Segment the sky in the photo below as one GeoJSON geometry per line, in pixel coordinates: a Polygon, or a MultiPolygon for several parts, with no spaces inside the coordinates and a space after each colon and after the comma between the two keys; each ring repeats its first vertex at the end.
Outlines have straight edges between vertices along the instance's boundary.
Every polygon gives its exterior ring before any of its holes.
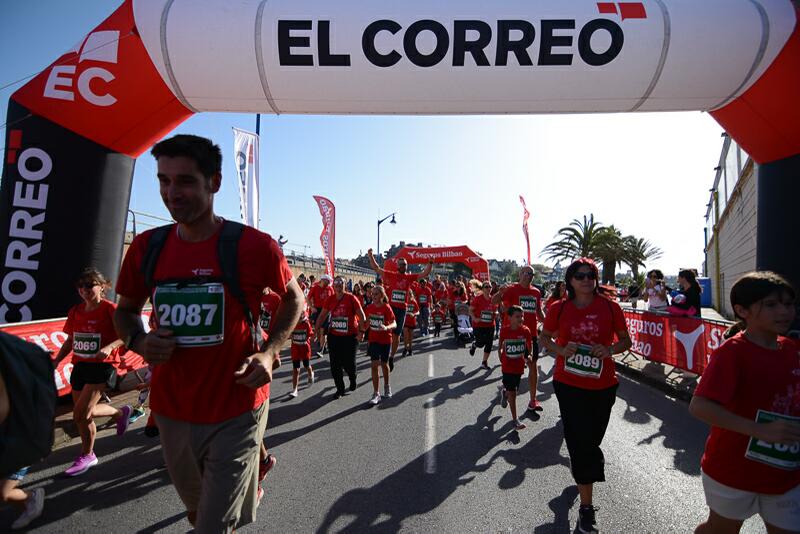
{"type": "MultiPolygon", "coordinates": [[[[391,116],[261,116],[260,230],[289,239],[286,249],[321,256],[319,240],[322,223],[313,195],[327,196],[337,206],[336,257],[351,258],[376,246],[376,220],[395,211],[397,224],[381,225],[381,249],[401,241],[439,245],[466,245],[488,258],[524,260],[525,250],[519,194],[525,197],[531,216],[529,224],[533,262],[553,264],[540,253],[561,227],[592,213],[596,220],[648,240],[665,253],[647,266],[675,274],[682,267],[702,268],[706,206],[722,144],[722,129],[708,114],[691,112],[581,115],[405,117],[391,116]]],[[[0,10],[0,124],[5,124],[6,101],[23,83],[12,83],[41,71],[82,38],[121,3],[116,0],[82,0],[78,3],[53,0],[2,0],[0,10]]],[[[213,138],[223,151],[223,185],[214,203],[217,214],[239,221],[239,197],[234,170],[232,127],[255,131],[255,114],[207,113],[193,116],[174,131],[213,138]]],[[[158,195],[154,159],[146,152],[136,160],[130,208],[165,218],[169,216],[158,195]]],[[[139,216],[139,230],[161,222],[139,216]]]]}

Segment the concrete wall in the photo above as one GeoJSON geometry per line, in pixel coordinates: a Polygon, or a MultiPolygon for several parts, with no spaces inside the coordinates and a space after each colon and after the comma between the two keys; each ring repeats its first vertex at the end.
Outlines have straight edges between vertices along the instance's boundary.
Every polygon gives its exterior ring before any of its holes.
{"type": "Polygon", "coordinates": [[[757,219],[757,201],[758,197],[757,178],[757,168],[751,164],[745,169],[718,222],[716,232],[712,237],[707,248],[708,274],[712,282],[714,307],[723,315],[730,319],[734,318],[729,299],[730,287],[742,274],[756,269],[757,219]]]}

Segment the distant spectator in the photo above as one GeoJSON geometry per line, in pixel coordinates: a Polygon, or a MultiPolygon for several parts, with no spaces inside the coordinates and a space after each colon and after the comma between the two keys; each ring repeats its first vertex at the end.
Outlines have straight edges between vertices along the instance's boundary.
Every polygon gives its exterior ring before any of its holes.
{"type": "Polygon", "coordinates": [[[648,303],[648,311],[665,311],[669,304],[667,298],[667,288],[664,279],[664,274],[658,269],[648,272],[645,284],[644,300],[648,303]]]}
{"type": "Polygon", "coordinates": [[[700,297],[702,290],[696,279],[694,270],[684,269],[679,272],[678,279],[680,287],[678,294],[673,298],[672,303],[667,309],[670,314],[677,315],[701,317],[701,310],[700,297]]]}
{"type": "Polygon", "coordinates": [[[278,244],[281,249],[282,250],[284,246],[288,241],[289,240],[285,239],[283,235],[279,235],[278,242],[278,244]]]}

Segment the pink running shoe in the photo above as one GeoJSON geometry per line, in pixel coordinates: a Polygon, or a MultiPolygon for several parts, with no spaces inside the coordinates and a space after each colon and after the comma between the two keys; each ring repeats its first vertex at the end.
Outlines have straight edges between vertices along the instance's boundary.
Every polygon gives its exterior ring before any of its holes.
{"type": "Polygon", "coordinates": [[[132,412],[131,406],[127,405],[120,408],[121,414],[117,420],[116,427],[116,434],[119,436],[123,435],[126,431],[130,423],[130,416],[132,412]]]}
{"type": "Polygon", "coordinates": [[[75,461],[72,466],[65,471],[66,476],[77,476],[82,474],[89,470],[92,467],[98,464],[98,460],[95,454],[93,452],[86,455],[80,455],[75,461]]]}

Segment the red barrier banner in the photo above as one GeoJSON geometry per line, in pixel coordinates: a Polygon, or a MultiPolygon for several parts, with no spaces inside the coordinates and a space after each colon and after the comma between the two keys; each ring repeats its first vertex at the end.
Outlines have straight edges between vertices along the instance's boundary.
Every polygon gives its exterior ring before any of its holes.
{"type": "Polygon", "coordinates": [[[633,344],[630,351],[653,361],[663,363],[701,375],[706,367],[711,354],[723,341],[722,335],[729,325],[722,323],[696,318],[682,317],[631,310],[623,310],[633,344]]]}
{"type": "MultiPolygon", "coordinates": [[[[56,319],[23,323],[15,323],[0,325],[0,330],[8,334],[14,335],[24,340],[35,344],[47,351],[51,352],[52,358],[56,355],[68,336],[62,331],[66,318],[56,319]]],[[[73,365],[72,360],[72,353],[65,357],[54,371],[54,378],[59,397],[71,393],[70,378],[73,365]]],[[[129,351],[124,352],[120,351],[118,361],[113,363],[119,375],[123,375],[129,372],[143,368],[148,366],[139,354],[129,351]]],[[[150,312],[149,310],[142,313],[144,324],[147,329],[150,312]]]]}

